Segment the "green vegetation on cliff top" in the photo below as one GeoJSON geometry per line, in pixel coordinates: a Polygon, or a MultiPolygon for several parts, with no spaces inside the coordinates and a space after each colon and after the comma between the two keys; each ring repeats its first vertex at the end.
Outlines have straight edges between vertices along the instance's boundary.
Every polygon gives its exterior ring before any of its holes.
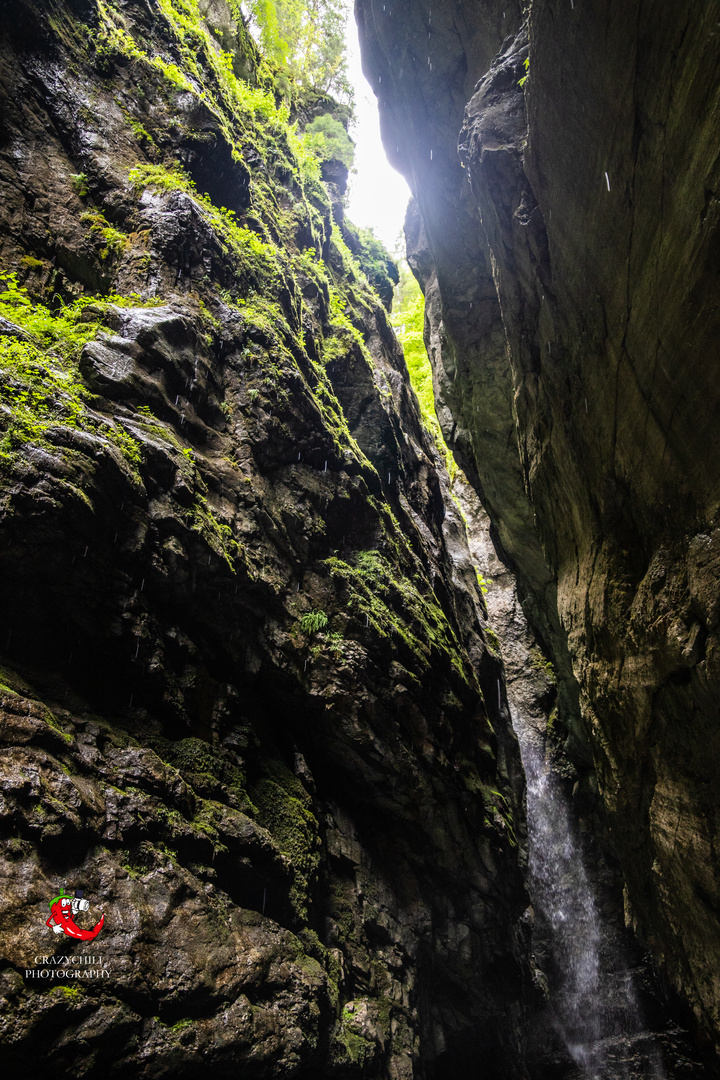
{"type": "Polygon", "coordinates": [[[302,88],[310,88],[323,94],[332,94],[339,99],[352,102],[353,92],[348,78],[345,51],[345,23],[347,16],[347,3],[343,0],[245,0],[245,4],[259,33],[265,54],[283,74],[289,83],[302,88]]]}

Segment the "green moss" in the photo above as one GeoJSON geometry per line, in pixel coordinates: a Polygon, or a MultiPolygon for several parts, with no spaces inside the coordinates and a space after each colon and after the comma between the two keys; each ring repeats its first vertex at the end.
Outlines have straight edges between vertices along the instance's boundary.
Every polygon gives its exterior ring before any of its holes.
{"type": "Polygon", "coordinates": [[[476,787],[482,797],[486,813],[486,821],[489,827],[496,827],[497,823],[494,818],[499,817],[502,822],[503,830],[511,846],[517,847],[517,840],[514,828],[515,824],[512,812],[505,796],[496,789],[480,781],[476,787]]]}
{"type": "Polygon", "coordinates": [[[206,544],[226,563],[228,568],[233,574],[237,574],[237,563],[243,553],[243,549],[234,536],[231,527],[219,521],[211,509],[205,496],[200,493],[196,493],[194,501],[186,515],[190,522],[192,529],[201,535],[206,544]]]}
{"type": "Polygon", "coordinates": [[[152,136],[140,122],[130,119],[130,127],[136,140],[144,147],[154,145],[154,140],[152,136]]]}
{"type": "Polygon", "coordinates": [[[175,1033],[182,1031],[192,1026],[195,1022],[192,1018],[185,1018],[178,1021],[171,1025],[170,1030],[175,1033]]]}
{"type": "Polygon", "coordinates": [[[67,743],[72,744],[74,740],[74,735],[65,731],[61,726],[57,718],[48,710],[46,710],[44,717],[45,722],[67,743]]]}
{"type": "Polygon", "coordinates": [[[78,174],[71,174],[71,184],[74,191],[79,197],[83,198],[88,195],[87,178],[86,173],[80,173],[78,174]]]}
{"type": "Polygon", "coordinates": [[[354,1010],[346,1005],[343,1009],[334,1033],[332,1055],[337,1065],[351,1066],[355,1070],[363,1070],[370,1065],[376,1053],[377,1048],[375,1042],[365,1038],[354,1028],[355,1020],[354,1010]]]}
{"type": "MultiPolygon", "coordinates": [[[[191,92],[213,111],[227,144],[238,162],[255,161],[250,179],[250,206],[240,219],[198,190],[190,177],[176,166],[141,160],[128,174],[137,194],[146,187],[162,191],[182,191],[192,199],[217,239],[226,267],[231,269],[224,282],[223,299],[237,307],[254,341],[262,333],[265,349],[260,361],[261,380],[248,380],[244,391],[250,404],[260,401],[277,416],[293,404],[290,389],[299,376],[321,412],[317,423],[328,431],[333,442],[327,454],[342,460],[349,448],[365,469],[373,468],[352,438],[345,417],[322,365],[314,359],[321,356],[325,362],[351,352],[372,364],[353,312],[374,303],[364,275],[335,227],[332,235],[328,267],[318,257],[329,236],[330,199],[319,179],[317,158],[308,140],[289,125],[287,107],[277,106],[265,71],[253,61],[255,76],[261,85],[251,86],[237,76],[236,56],[220,50],[208,32],[196,0],[161,0],[160,8],[173,49],[151,57],[145,42],[132,36],[132,25],[123,13],[105,0],[100,4],[101,37],[139,71],[161,68],[164,81],[175,63],[192,86],[191,92]],[[319,310],[309,311],[294,275],[315,281],[320,291],[319,310]],[[298,252],[296,236],[301,231],[306,245],[309,226],[312,247],[298,252]],[[308,346],[307,325],[315,326],[315,342],[308,346]],[[320,328],[330,327],[324,342],[320,328]],[[292,195],[278,201],[278,191],[292,195]],[[335,294],[330,293],[332,277],[335,281],[335,294]]],[[[229,537],[200,496],[192,512],[193,525],[231,565],[237,554],[229,537]]],[[[146,143],[142,119],[127,116],[132,133],[146,143]]],[[[205,297],[212,290],[203,283],[197,283],[205,297]]],[[[105,226],[88,219],[92,231],[105,226]]],[[[110,237],[102,250],[113,253],[110,237]]]]}
{"type": "Polygon", "coordinates": [[[538,646],[533,646],[530,651],[531,663],[533,670],[544,675],[545,677],[552,686],[556,686],[557,681],[555,671],[551,661],[546,658],[538,646]]]}
{"type": "Polygon", "coordinates": [[[85,995],[84,990],[81,986],[75,985],[71,986],[65,985],[57,985],[52,988],[51,994],[60,995],[65,1002],[72,1004],[80,1004],[83,1000],[85,995]]]}
{"type": "MultiPolygon", "coordinates": [[[[315,402],[320,414],[321,424],[334,441],[333,452],[341,459],[349,448],[368,469],[373,468],[350,433],[345,416],[324,367],[308,357],[302,337],[302,308],[297,314],[296,329],[291,325],[287,312],[277,303],[264,296],[254,295],[246,301],[238,300],[237,305],[255,339],[262,337],[264,348],[251,354],[263,369],[264,383],[268,389],[288,383],[291,377],[298,379],[315,402]]],[[[279,397],[280,405],[289,398],[282,390],[279,397]]]]}
{"type": "Polygon", "coordinates": [[[378,550],[357,552],[352,565],[334,556],[324,561],[332,577],[343,581],[346,594],[346,611],[354,616],[381,637],[399,637],[411,651],[419,668],[429,667],[433,652],[443,654],[464,682],[468,680],[461,646],[443,611],[432,593],[424,594],[412,578],[397,571],[378,550]]]}
{"type": "MultiPolygon", "coordinates": [[[[175,768],[192,789],[211,790],[224,786],[234,797],[237,810],[254,817],[258,812],[248,793],[246,773],[243,769],[231,763],[222,750],[203,740],[193,737],[174,741],[159,737],[149,737],[148,743],[163,761],[175,768]]],[[[217,850],[218,834],[213,824],[214,818],[213,804],[202,801],[194,821],[189,824],[200,833],[204,833],[217,850]]],[[[254,737],[248,731],[248,745],[254,737]]]]}
{"type": "Polygon", "coordinates": [[[351,1064],[363,1068],[374,1057],[375,1051],[375,1044],[367,1040],[360,1035],[344,1027],[341,1031],[339,1038],[346,1051],[346,1059],[351,1064]]]}
{"type": "Polygon", "coordinates": [[[320,859],[319,824],[311,808],[311,803],[308,795],[298,778],[278,760],[264,761],[266,775],[251,790],[251,797],[257,808],[257,821],[271,833],[281,851],[290,858],[294,873],[294,879],[290,899],[300,920],[307,921],[311,894],[316,883],[320,859]]]}
{"type": "Polygon", "coordinates": [[[548,737],[553,741],[556,741],[558,737],[560,727],[559,722],[559,715],[557,706],[554,706],[551,710],[547,720],[546,729],[548,737]]]}
{"type": "Polygon", "coordinates": [[[372,366],[372,360],[362,336],[346,314],[347,303],[331,286],[330,293],[329,315],[330,335],[324,339],[323,360],[326,365],[341,356],[353,351],[353,348],[357,349],[366,361],[372,366]]]}
{"type": "Polygon", "coordinates": [[[192,94],[211,106],[219,122],[224,136],[239,160],[242,156],[239,146],[243,140],[250,141],[263,157],[280,156],[302,186],[319,182],[319,163],[311,143],[288,125],[289,112],[286,103],[278,106],[272,91],[273,76],[268,68],[249,55],[251,49],[246,49],[241,67],[249,60],[255,67],[255,78],[267,86],[251,86],[236,75],[237,54],[220,50],[209,32],[196,0],[157,0],[166,24],[166,36],[172,40],[172,54],[150,53],[131,35],[126,17],[111,4],[99,0],[101,26],[94,45],[96,62],[108,69],[121,58],[158,75],[170,92],[181,91],[192,94]]]}
{"type": "Polygon", "coordinates": [[[331,919],[337,924],[339,941],[343,943],[351,942],[356,938],[357,928],[354,908],[347,896],[346,889],[341,882],[333,878],[327,891],[328,913],[331,919]]]}
{"type": "Polygon", "coordinates": [[[265,242],[252,230],[238,224],[234,212],[223,207],[217,208],[208,197],[198,192],[192,180],[178,167],[169,169],[159,165],[148,163],[140,163],[129,172],[129,180],[137,192],[149,187],[163,191],[180,190],[191,196],[206,216],[209,223],[222,242],[225,254],[233,258],[238,272],[247,274],[248,278],[259,288],[268,289],[282,285],[284,268],[280,263],[286,261],[280,251],[273,245],[265,242]]]}
{"type": "Polygon", "coordinates": [[[121,254],[129,242],[129,237],[125,234],[111,226],[102,213],[94,209],[81,215],[80,221],[89,227],[90,235],[98,240],[101,245],[100,258],[104,260],[113,255],[121,254]]]}
{"type": "Polygon", "coordinates": [[[66,427],[87,430],[115,444],[133,466],[141,461],[138,443],[119,425],[90,414],[88,410],[89,392],[80,374],[77,362],[83,345],[94,338],[101,326],[99,322],[82,318],[84,310],[95,301],[93,297],[83,297],[56,312],[32,299],[24,287],[19,286],[15,275],[0,276],[0,315],[16,325],[24,334],[0,338],[0,461],[10,462],[20,447],[30,442],[40,445],[47,444],[47,433],[51,428],[66,427]]]}

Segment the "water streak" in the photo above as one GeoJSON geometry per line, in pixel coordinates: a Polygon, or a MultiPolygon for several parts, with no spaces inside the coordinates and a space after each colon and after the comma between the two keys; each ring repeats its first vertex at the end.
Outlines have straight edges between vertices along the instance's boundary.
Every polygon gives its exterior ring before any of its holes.
{"type": "Polygon", "coordinates": [[[525,721],[518,710],[513,710],[527,782],[530,883],[538,931],[546,940],[550,955],[550,979],[556,1028],[575,1067],[574,1075],[592,1080],[635,1080],[638,1076],[664,1080],[665,1073],[652,1035],[644,1027],[634,988],[617,936],[603,923],[587,870],[568,800],[546,762],[543,741],[537,729],[525,721]]]}

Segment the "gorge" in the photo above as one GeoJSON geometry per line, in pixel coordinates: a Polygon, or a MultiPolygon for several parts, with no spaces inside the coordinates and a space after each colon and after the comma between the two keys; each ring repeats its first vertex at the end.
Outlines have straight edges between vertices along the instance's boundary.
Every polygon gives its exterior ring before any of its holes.
{"type": "Polygon", "coordinates": [[[61,1077],[214,1077],[387,1080],[712,1077],[718,1075],[720,904],[716,790],[719,590],[717,391],[720,5],[596,0],[355,0],[364,64],[377,98],[386,150],[414,192],[405,227],[408,261],[422,288],[438,419],[461,474],[425,426],[389,316],[395,267],[343,212],[347,167],[312,131],[319,116],[344,129],[348,110],[319,90],[295,85],[259,51],[239,5],[225,0],[3,0],[0,55],[0,738],[1,1062],[24,1073],[42,1064],[61,1077]],[[53,933],[48,905],[78,889],[90,903],[83,927],[106,921],[91,943],[53,933]]]}

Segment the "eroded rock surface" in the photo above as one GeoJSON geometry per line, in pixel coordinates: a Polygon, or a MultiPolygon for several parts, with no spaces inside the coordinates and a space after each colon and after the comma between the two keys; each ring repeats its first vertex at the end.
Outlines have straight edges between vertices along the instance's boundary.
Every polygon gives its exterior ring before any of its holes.
{"type": "Polygon", "coordinates": [[[343,242],[327,190],[298,154],[246,32],[223,4],[210,4],[204,22],[191,4],[16,2],[2,21],[0,179],[4,278],[0,424],[2,627],[2,1060],[21,1072],[37,1059],[59,1076],[187,1076],[423,1078],[453,1076],[481,1058],[493,1077],[518,1064],[530,984],[523,876],[523,776],[503,699],[501,662],[484,637],[485,608],[441,461],[424,431],[387,315],[343,242]],[[82,888],[106,926],[86,947],[45,928],[49,901],[63,889],[82,888]],[[59,952],[104,957],[109,976],[70,984],[25,974],[59,952]]]}
{"type": "Polygon", "coordinates": [[[716,1043],[720,1029],[716,970],[720,946],[717,845],[717,561],[717,323],[715,265],[717,242],[717,7],[632,3],[610,10],[603,4],[542,0],[527,4],[526,21],[505,4],[433,5],[432,20],[419,3],[397,19],[398,6],[358,1],[368,69],[375,75],[388,145],[412,183],[418,208],[407,221],[410,256],[428,298],[427,334],[437,381],[439,416],[482,494],[504,552],[517,570],[531,620],[558,663],[561,715],[576,768],[594,768],[626,884],[628,920],[653,951],[671,985],[694,1014],[700,1039],[716,1043]],[[401,116],[407,129],[442,139],[442,154],[398,138],[401,116]],[[576,707],[568,656],[581,694],[576,707]],[[462,80],[475,84],[460,106],[462,80]]]}

